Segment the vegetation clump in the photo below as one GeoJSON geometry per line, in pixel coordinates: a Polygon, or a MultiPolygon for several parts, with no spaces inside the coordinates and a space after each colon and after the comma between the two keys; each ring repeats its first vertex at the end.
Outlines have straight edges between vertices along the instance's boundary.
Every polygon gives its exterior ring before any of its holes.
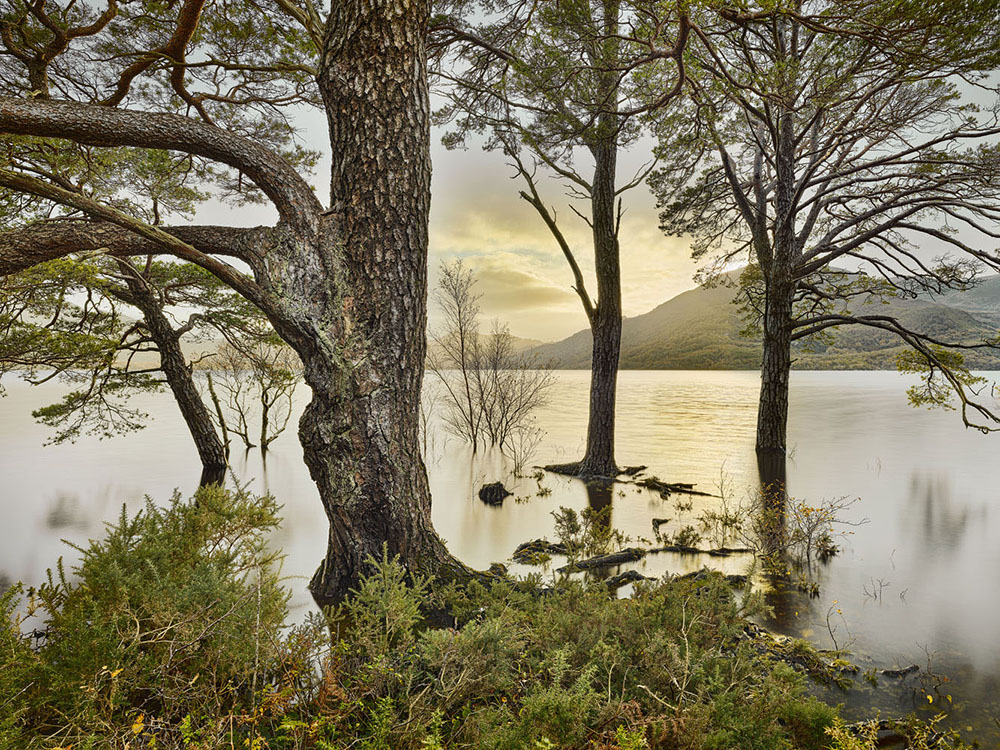
{"type": "Polygon", "coordinates": [[[292,628],[286,625],[286,593],[277,576],[277,559],[264,542],[279,521],[274,499],[209,486],[188,503],[175,496],[164,508],[150,503],[137,515],[111,523],[106,537],[82,549],[82,562],[68,575],[60,565],[44,586],[29,592],[15,586],[0,601],[0,695],[0,747],[226,748],[479,748],[497,750],[552,748],[682,748],[686,750],[867,747],[848,743],[835,709],[806,694],[806,676],[762,652],[746,634],[746,617],[761,610],[758,596],[736,597],[721,575],[637,583],[631,599],[614,599],[605,587],[567,579],[543,590],[537,578],[444,586],[410,573],[388,553],[368,561],[368,572],[347,602],[292,628]],[[39,618],[44,638],[26,638],[27,617],[39,618]]]}
{"type": "Polygon", "coordinates": [[[199,490],[193,502],[184,502],[176,494],[164,508],[150,502],[132,518],[125,511],[103,539],[80,549],[82,561],[68,573],[61,561],[46,583],[27,592],[19,608],[20,586],[4,596],[3,651],[0,662],[6,701],[0,707],[0,739],[12,747],[27,746],[125,746],[139,736],[174,736],[185,722],[215,722],[248,706],[269,675],[280,671],[279,631],[285,620],[287,593],[278,583],[275,554],[265,549],[264,536],[278,525],[278,505],[272,498],[225,490],[214,484],[199,490]],[[20,633],[25,617],[44,623],[37,633],[37,648],[28,648],[20,633]]]}

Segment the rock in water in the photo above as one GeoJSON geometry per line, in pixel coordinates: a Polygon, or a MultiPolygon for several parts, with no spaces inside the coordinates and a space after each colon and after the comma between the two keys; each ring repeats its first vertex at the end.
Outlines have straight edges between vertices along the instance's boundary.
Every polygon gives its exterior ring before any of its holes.
{"type": "Polygon", "coordinates": [[[508,576],[508,570],[505,564],[493,562],[490,566],[487,571],[488,574],[494,576],[503,578],[508,576]]]}
{"type": "Polygon", "coordinates": [[[497,506],[501,505],[506,497],[513,494],[506,489],[502,482],[498,482],[483,485],[479,491],[478,496],[485,503],[497,506]]]}

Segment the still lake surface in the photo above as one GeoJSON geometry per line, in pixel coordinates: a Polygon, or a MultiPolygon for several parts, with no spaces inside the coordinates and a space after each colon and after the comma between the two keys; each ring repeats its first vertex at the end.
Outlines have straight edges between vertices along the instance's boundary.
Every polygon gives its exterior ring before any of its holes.
{"type": "MultiPolygon", "coordinates": [[[[891,372],[794,372],[791,378],[789,495],[817,504],[826,498],[860,498],[845,514],[845,521],[864,522],[839,541],[843,552],[818,570],[819,596],[793,593],[769,598],[775,613],[764,624],[776,631],[832,648],[828,612],[837,642],[849,644],[862,668],[892,668],[916,664],[950,681],[944,683],[925,673],[879,680],[881,687],[828,695],[852,709],[879,707],[886,716],[951,707],[950,723],[976,736],[986,746],[1000,746],[1000,438],[964,428],[956,412],[915,410],[906,401],[907,378],[891,372]],[[880,587],[879,599],[865,593],[880,587]]],[[[138,510],[146,494],[162,502],[176,489],[189,496],[200,475],[195,450],[168,393],[145,396],[135,403],[153,416],[152,425],[139,433],[109,440],[85,438],[72,445],[42,447],[51,431],[33,421],[31,410],[56,400],[64,388],[57,383],[34,388],[8,377],[6,398],[0,399],[0,582],[38,583],[60,554],[70,563],[77,554],[60,540],[82,543],[101,534],[104,522],[116,518],[123,504],[138,510]]],[[[553,509],[611,504],[613,525],[633,537],[652,537],[651,518],[672,518],[660,531],[678,530],[718,500],[694,496],[691,511],[679,512],[672,501],[631,485],[617,485],[608,493],[589,493],[580,481],[552,475],[515,481],[503,457],[471,454],[458,440],[432,428],[427,450],[435,526],[454,553],[475,568],[506,560],[521,541],[552,534],[553,509]],[[510,498],[499,508],[486,506],[474,496],[480,485],[502,479],[523,501],[510,498]],[[539,497],[539,485],[552,491],[539,497]]],[[[620,374],[617,455],[621,465],[642,464],[666,482],[694,482],[702,491],[715,492],[722,476],[732,496],[747,496],[756,481],[753,441],[759,380],[756,372],[625,371],[620,374]]],[[[234,456],[234,472],[256,491],[271,491],[284,506],[284,524],[273,542],[283,548],[294,614],[312,606],[305,587],[325,548],[326,520],[301,456],[293,424],[273,445],[264,466],[258,452],[234,456]]],[[[586,427],[589,372],[564,371],[537,420],[546,433],[533,464],[571,461],[581,455],[586,427]]],[[[716,558],[659,554],[634,565],[647,575],[690,572],[707,565],[738,574],[748,568],[746,557],[716,558]]],[[[300,409],[308,398],[304,386],[295,396],[300,409]]]]}

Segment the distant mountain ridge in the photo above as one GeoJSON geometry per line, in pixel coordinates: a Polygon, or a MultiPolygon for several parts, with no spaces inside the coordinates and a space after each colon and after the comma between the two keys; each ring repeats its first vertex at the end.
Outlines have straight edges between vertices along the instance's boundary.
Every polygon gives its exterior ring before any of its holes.
{"type": "MultiPolygon", "coordinates": [[[[743,325],[734,299],[736,290],[728,285],[696,288],[677,295],[645,314],[623,320],[621,369],[758,369],[761,355],[760,341],[739,336],[743,325]]],[[[855,312],[880,313],[895,316],[906,326],[945,340],[968,343],[996,336],[1000,321],[1000,276],[989,276],[971,290],[911,299],[898,299],[856,307],[855,312]]],[[[797,347],[793,356],[795,369],[894,369],[896,355],[907,348],[893,334],[858,325],[833,328],[833,344],[810,351],[797,347]]],[[[536,346],[530,351],[540,359],[566,369],[589,369],[592,337],[588,328],[558,342],[536,346]]],[[[965,352],[967,364],[974,369],[1000,369],[1000,351],[974,350],[965,352]]]]}

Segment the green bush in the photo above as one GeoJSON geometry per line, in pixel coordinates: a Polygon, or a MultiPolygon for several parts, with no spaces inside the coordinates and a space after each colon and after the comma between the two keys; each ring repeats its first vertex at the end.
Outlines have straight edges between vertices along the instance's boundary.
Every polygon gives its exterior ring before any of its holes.
{"type": "Polygon", "coordinates": [[[274,500],[210,487],[186,503],[175,497],[166,508],[153,506],[110,525],[105,539],[82,549],[82,562],[67,576],[59,566],[46,585],[22,598],[19,587],[0,597],[0,747],[153,748],[281,750],[351,748],[358,750],[543,750],[547,748],[593,748],[597,750],[812,750],[857,747],[832,708],[804,694],[805,676],[768,658],[745,633],[746,617],[759,611],[758,596],[735,597],[721,575],[638,584],[631,599],[614,599],[603,586],[562,579],[547,589],[537,579],[434,587],[434,581],[410,575],[396,559],[369,560],[370,570],[351,599],[325,617],[313,616],[295,627],[285,628],[286,598],[263,538],[278,522],[274,500]],[[21,634],[17,611],[43,618],[47,635],[34,649],[21,634]],[[429,626],[427,612],[447,618],[451,627],[429,626]]]}
{"type": "Polygon", "coordinates": [[[29,706],[30,692],[34,685],[35,657],[26,639],[21,636],[20,619],[16,613],[16,606],[23,589],[18,585],[0,595],[0,748],[14,747],[19,737],[18,727],[29,706]]]}
{"type": "MultiPolygon", "coordinates": [[[[193,502],[183,502],[176,495],[164,509],[147,500],[146,508],[131,519],[124,510],[118,522],[109,525],[106,537],[80,549],[82,560],[67,576],[61,562],[39,589],[28,593],[27,612],[44,620],[46,636],[35,653],[28,652],[11,631],[4,634],[3,647],[13,665],[30,664],[30,680],[14,675],[26,699],[17,712],[0,709],[0,725],[10,737],[15,724],[66,746],[91,741],[101,746],[114,737],[117,745],[140,735],[179,736],[181,723],[222,716],[251,703],[251,694],[265,685],[274,672],[287,598],[276,577],[275,555],[265,550],[264,535],[278,525],[278,506],[270,497],[258,498],[214,486],[199,490],[193,502]]],[[[6,598],[6,623],[10,624],[14,597],[6,598]]]]}

